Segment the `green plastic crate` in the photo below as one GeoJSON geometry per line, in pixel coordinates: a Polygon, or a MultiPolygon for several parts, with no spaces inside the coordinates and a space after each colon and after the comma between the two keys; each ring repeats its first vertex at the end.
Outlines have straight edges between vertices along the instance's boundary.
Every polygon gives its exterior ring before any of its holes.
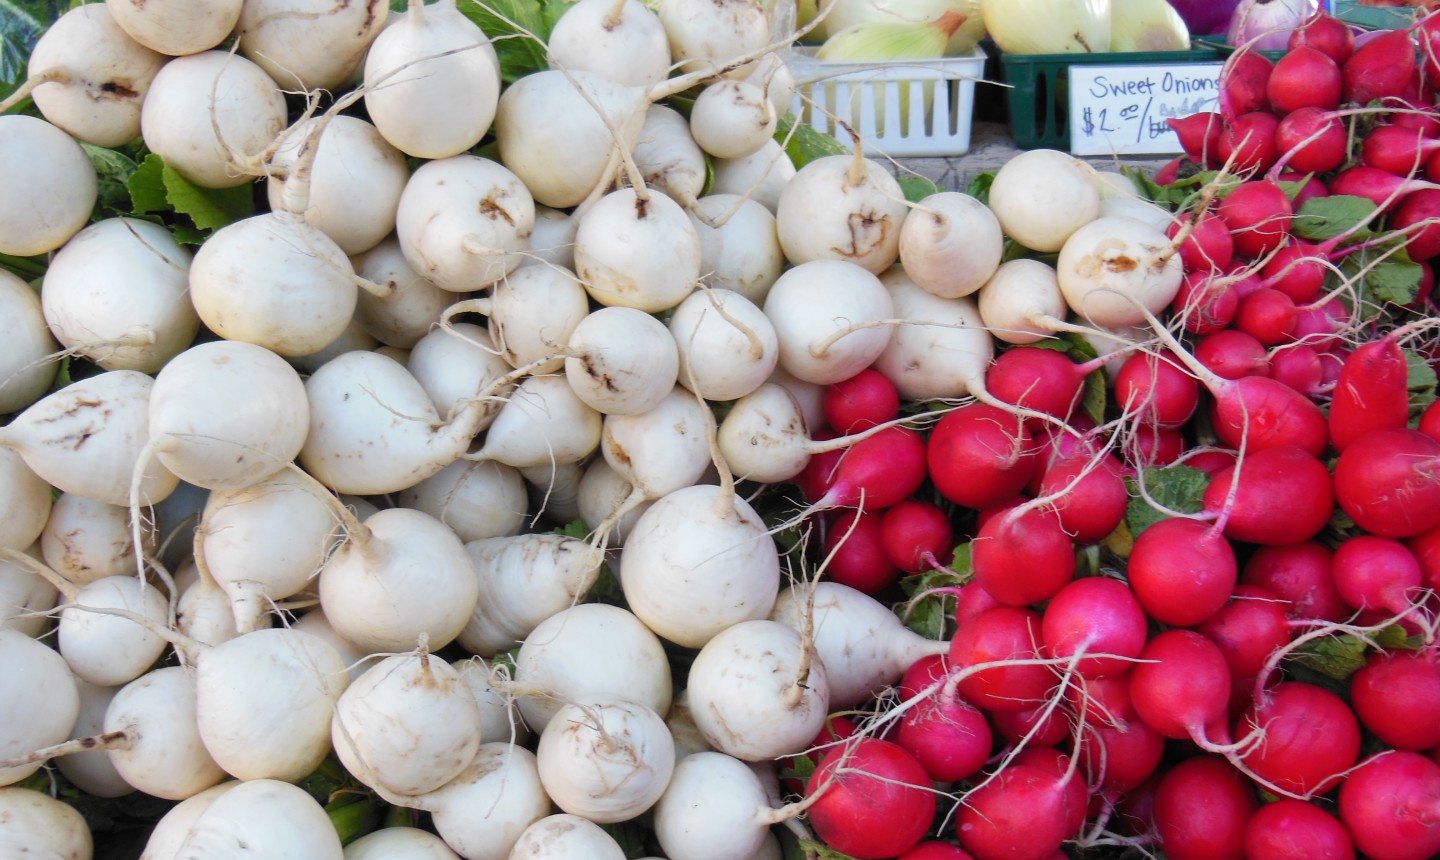
{"type": "Polygon", "coordinates": [[[1210,47],[1195,47],[1188,51],[1154,52],[1034,54],[1029,55],[1001,54],[1004,81],[1008,86],[1008,110],[1010,131],[1015,144],[1022,149],[1044,148],[1066,150],[1070,147],[1068,88],[1068,71],[1071,65],[1168,65],[1188,63],[1211,63],[1223,60],[1221,53],[1210,47]]]}

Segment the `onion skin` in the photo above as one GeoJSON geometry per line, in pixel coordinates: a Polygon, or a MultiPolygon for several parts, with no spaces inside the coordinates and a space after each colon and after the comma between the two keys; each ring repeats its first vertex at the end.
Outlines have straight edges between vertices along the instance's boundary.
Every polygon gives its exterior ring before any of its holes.
{"type": "Polygon", "coordinates": [[[1237,47],[1248,45],[1253,51],[1287,51],[1291,31],[1297,28],[1317,10],[1319,0],[1242,0],[1232,14],[1227,34],[1227,43],[1237,47]]]}
{"type": "Polygon", "coordinates": [[[1240,0],[1169,0],[1170,5],[1178,12],[1185,23],[1191,35],[1213,35],[1225,32],[1229,22],[1240,0]]]}

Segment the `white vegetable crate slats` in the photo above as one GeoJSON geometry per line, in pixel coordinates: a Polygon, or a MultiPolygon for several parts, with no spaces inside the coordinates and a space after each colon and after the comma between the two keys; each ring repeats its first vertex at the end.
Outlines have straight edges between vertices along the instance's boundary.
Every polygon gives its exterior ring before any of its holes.
{"type": "Polygon", "coordinates": [[[821,61],[814,57],[814,49],[801,47],[789,52],[785,59],[796,81],[796,93],[792,108],[798,120],[853,146],[840,121],[847,123],[859,134],[865,148],[890,155],[916,157],[955,156],[969,150],[976,81],[982,80],[986,55],[980,46],[966,57],[874,63],[821,61]]]}

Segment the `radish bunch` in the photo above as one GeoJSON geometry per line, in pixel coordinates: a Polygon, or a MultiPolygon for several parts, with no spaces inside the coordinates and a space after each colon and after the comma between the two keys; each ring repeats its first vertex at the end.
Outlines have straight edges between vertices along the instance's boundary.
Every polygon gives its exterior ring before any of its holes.
{"type": "Polygon", "coordinates": [[[1110,856],[1118,845],[1183,857],[1430,856],[1440,850],[1434,819],[1440,698],[1433,592],[1440,587],[1440,414],[1423,369],[1433,341],[1426,262],[1433,191],[1416,183],[1435,121],[1432,22],[1372,39],[1320,86],[1303,86],[1344,39],[1318,18],[1267,77],[1247,52],[1233,59],[1218,119],[1180,123],[1202,174],[1135,183],[1053,150],[1024,153],[968,192],[901,185],[879,162],[790,131],[791,82],[779,51],[794,25],[768,2],[538,2],[522,33],[478,3],[150,2],[84,5],[56,23],[0,123],[0,150],[26,166],[0,217],[0,613],[10,694],[0,706],[0,800],[26,849],[81,857],[108,838],[44,795],[52,780],[96,803],[138,791],[165,805],[144,831],[144,857],[336,856],[769,858],[813,839],[850,858],[1110,856]],[[1297,203],[1285,166],[1325,179],[1339,203],[1297,203]],[[1339,128],[1357,145],[1327,166],[1308,148],[1339,128]],[[1417,83],[1387,89],[1401,62],[1373,53],[1406,42],[1417,83]],[[77,117],[76,93],[99,90],[115,103],[77,117]]]}

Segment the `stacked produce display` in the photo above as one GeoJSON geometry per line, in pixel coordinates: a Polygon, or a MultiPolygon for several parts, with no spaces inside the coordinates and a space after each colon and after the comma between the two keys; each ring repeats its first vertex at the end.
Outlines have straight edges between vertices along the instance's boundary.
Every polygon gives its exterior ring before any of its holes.
{"type": "Polygon", "coordinates": [[[1440,571],[1440,418],[1431,260],[1439,253],[1440,17],[1406,30],[1360,33],[1321,13],[1293,33],[1278,60],[1242,47],[1225,63],[1218,111],[1174,121],[1187,153],[1156,174],[1105,171],[1053,149],[1026,151],[965,189],[943,189],[792,123],[785,50],[796,29],[786,7],[744,0],[326,3],[295,0],[77,4],[44,32],[0,122],[0,305],[0,856],[81,858],[950,858],[1427,858],[1440,855],[1440,669],[1434,644],[1440,571]]]}

